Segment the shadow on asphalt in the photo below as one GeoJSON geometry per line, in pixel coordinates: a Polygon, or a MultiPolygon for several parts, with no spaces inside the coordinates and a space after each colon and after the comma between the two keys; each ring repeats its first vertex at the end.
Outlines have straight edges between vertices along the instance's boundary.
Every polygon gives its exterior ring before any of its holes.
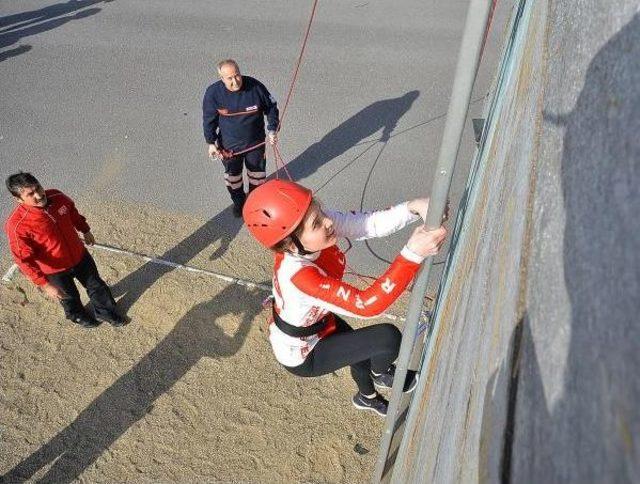
{"type": "MultiPolygon", "coordinates": [[[[73,20],[79,20],[96,14],[102,10],[98,8],[81,9],[100,3],[109,3],[115,0],[69,0],[69,1],[52,5],[39,9],[0,17],[0,49],[4,49],[17,43],[24,38],[36,35],[59,27],[73,20]]],[[[0,52],[0,62],[27,52],[33,48],[29,45],[20,45],[20,46],[0,52]]]]}
{"type": "MultiPolygon", "coordinates": [[[[294,180],[299,180],[307,177],[327,163],[343,154],[359,142],[382,129],[385,137],[392,132],[400,118],[407,112],[418,95],[419,91],[411,91],[402,96],[376,102],[365,108],[332,130],[287,164],[287,169],[294,180]]],[[[212,260],[225,254],[229,245],[242,227],[242,220],[233,217],[231,204],[180,242],[160,256],[160,258],[184,265],[213,243],[219,243],[219,247],[212,256],[212,260]]],[[[126,312],[161,276],[175,269],[167,266],[160,267],[152,263],[147,263],[111,287],[115,297],[122,296],[118,303],[121,311],[126,312]]],[[[276,178],[273,173],[268,179],[276,178]]],[[[220,189],[224,189],[221,182],[220,189]]]]}

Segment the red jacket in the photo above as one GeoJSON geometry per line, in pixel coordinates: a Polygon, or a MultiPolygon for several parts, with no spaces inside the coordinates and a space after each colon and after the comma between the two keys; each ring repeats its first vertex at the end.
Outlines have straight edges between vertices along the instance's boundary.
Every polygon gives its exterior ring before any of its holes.
{"type": "Polygon", "coordinates": [[[84,233],[89,232],[90,228],[85,219],[77,210],[73,201],[59,190],[51,189],[45,191],[48,201],[46,208],[32,207],[21,204],[10,215],[5,225],[5,231],[8,237],[10,250],[15,261],[23,273],[37,285],[44,285],[47,281],[46,275],[58,273],[72,268],[80,262],[86,251],[83,241],[79,237],[78,231],[84,233]]]}

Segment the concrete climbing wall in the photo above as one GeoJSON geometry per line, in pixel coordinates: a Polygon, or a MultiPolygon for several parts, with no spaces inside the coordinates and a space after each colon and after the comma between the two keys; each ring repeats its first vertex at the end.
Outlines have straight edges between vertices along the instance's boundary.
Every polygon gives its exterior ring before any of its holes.
{"type": "Polygon", "coordinates": [[[511,471],[514,481],[546,482],[640,482],[640,326],[637,319],[640,312],[640,64],[640,3],[636,0],[591,0],[578,2],[553,2],[549,9],[547,82],[541,114],[542,120],[528,271],[519,374],[515,402],[511,471]]]}
{"type": "Polygon", "coordinates": [[[635,319],[640,312],[640,139],[640,17],[638,0],[588,0],[574,1],[515,0],[511,28],[507,33],[503,62],[494,86],[494,95],[486,109],[487,127],[471,173],[466,209],[423,362],[421,382],[409,412],[405,434],[392,475],[393,482],[640,482],[640,326],[635,319]]]}

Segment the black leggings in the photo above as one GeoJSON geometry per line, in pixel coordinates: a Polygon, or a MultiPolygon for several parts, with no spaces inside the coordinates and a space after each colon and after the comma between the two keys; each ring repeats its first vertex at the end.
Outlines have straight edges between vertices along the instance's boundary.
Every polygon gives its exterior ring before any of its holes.
{"type": "Polygon", "coordinates": [[[385,372],[395,360],[398,354],[401,341],[401,333],[396,327],[390,324],[378,324],[354,330],[343,320],[336,316],[337,328],[336,332],[318,342],[301,365],[294,367],[285,367],[289,372],[302,377],[313,377],[328,374],[342,367],[350,366],[351,374],[361,393],[368,396],[376,392],[372,381],[371,370],[380,373],[385,372]]]}

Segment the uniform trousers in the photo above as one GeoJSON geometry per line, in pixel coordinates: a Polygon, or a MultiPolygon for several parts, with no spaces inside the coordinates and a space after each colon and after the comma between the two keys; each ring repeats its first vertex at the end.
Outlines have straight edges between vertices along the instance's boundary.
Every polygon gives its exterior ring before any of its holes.
{"type": "Polygon", "coordinates": [[[265,146],[260,147],[242,154],[223,160],[225,170],[224,179],[234,205],[239,206],[243,206],[246,196],[244,188],[243,169],[246,166],[249,192],[264,183],[266,178],[266,169],[265,146]]]}

